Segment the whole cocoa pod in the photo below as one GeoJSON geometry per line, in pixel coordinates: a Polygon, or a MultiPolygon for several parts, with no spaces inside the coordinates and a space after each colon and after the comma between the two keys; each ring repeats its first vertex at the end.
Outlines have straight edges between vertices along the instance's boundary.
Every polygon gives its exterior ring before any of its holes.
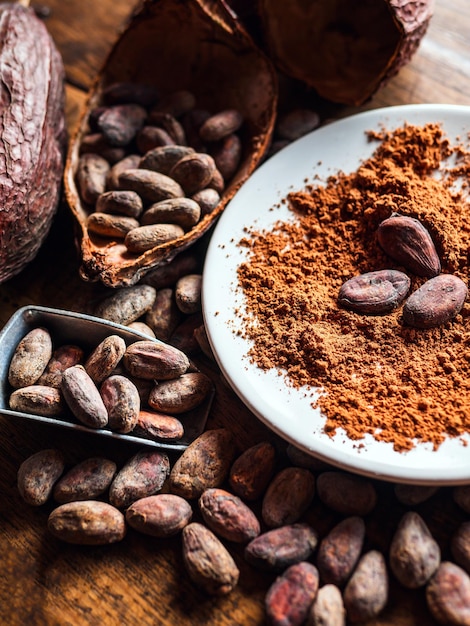
{"type": "Polygon", "coordinates": [[[2,208],[0,215],[0,282],[7,280],[22,270],[36,255],[48,232],[58,204],[62,174],[65,143],[64,86],[64,71],[62,59],[44,25],[36,16],[33,10],[20,5],[4,3],[0,5],[1,34],[0,39],[0,64],[2,68],[0,87],[0,201],[2,208]]]}

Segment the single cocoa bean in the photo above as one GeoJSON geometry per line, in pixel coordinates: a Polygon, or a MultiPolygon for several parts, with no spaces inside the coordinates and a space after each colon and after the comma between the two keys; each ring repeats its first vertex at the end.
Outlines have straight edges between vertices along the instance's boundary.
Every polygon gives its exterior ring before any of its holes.
{"type": "Polygon", "coordinates": [[[219,192],[214,189],[208,188],[204,188],[192,195],[192,199],[199,205],[201,213],[201,217],[210,214],[216,208],[220,201],[221,197],[219,192]]]}
{"type": "Polygon", "coordinates": [[[48,330],[44,328],[35,328],[27,333],[19,342],[14,351],[9,367],[8,376],[8,380],[11,386],[15,388],[19,388],[35,384],[45,369],[52,355],[52,339],[48,330]]]}
{"type": "Polygon", "coordinates": [[[108,414],[98,390],[90,376],[81,365],[76,365],[65,370],[62,377],[61,390],[67,404],[74,415],[80,422],[91,428],[102,428],[108,424],[108,414]]]}
{"type": "Polygon", "coordinates": [[[135,137],[137,133],[143,125],[147,116],[146,109],[136,104],[120,104],[113,106],[107,107],[99,116],[96,122],[98,128],[111,146],[127,146],[135,137]]]}
{"type": "Polygon", "coordinates": [[[151,451],[142,451],[135,454],[118,472],[114,478],[109,490],[109,499],[110,503],[118,508],[126,508],[138,499],[155,494],[161,490],[166,480],[170,470],[170,463],[167,455],[159,452],[151,451]]]}
{"type": "Polygon", "coordinates": [[[162,146],[156,147],[146,152],[140,161],[139,166],[141,168],[159,172],[168,176],[172,168],[181,158],[190,154],[194,154],[195,151],[192,147],[179,145],[166,145],[162,146]]]}
{"type": "Polygon", "coordinates": [[[106,379],[101,386],[100,393],[108,413],[108,426],[111,430],[123,433],[128,433],[133,430],[137,422],[140,410],[140,398],[138,390],[132,381],[125,376],[117,375],[113,375],[106,379]]]}
{"type": "Polygon", "coordinates": [[[317,493],[321,501],[331,509],[344,515],[353,516],[365,516],[373,510],[377,501],[377,494],[374,486],[371,481],[365,478],[345,472],[331,470],[323,472],[318,475],[316,483],[317,493]]]}
{"type": "Polygon", "coordinates": [[[319,587],[319,577],[317,569],[313,564],[306,562],[301,562],[291,566],[280,576],[274,581],[268,590],[265,599],[265,605],[268,624],[275,626],[300,626],[304,624],[319,587]]]}
{"type": "MultiPolygon", "coordinates": [[[[129,193],[129,191],[119,189],[119,177],[121,173],[130,170],[137,169],[140,162],[141,156],[137,154],[131,154],[126,156],[123,155],[120,159],[115,162],[106,175],[106,189],[113,191],[121,191],[124,193],[129,193]]],[[[82,146],[87,137],[87,136],[85,136],[82,141],[82,146]]],[[[136,194],[139,198],[138,194],[136,194]]],[[[98,203],[99,198],[97,200],[98,203]]]]}
{"type": "Polygon", "coordinates": [[[9,401],[9,407],[13,410],[48,417],[53,417],[61,415],[64,411],[64,407],[60,391],[56,388],[37,384],[38,385],[32,385],[15,390],[10,396],[9,401]]]}
{"type": "Polygon", "coordinates": [[[22,462],[17,473],[17,484],[18,490],[21,496],[26,503],[33,506],[40,506],[47,502],[51,495],[55,484],[62,474],[65,468],[65,460],[62,452],[55,449],[44,449],[32,455],[22,462]]]}
{"type": "Polygon", "coordinates": [[[105,237],[120,239],[124,239],[128,232],[140,226],[140,222],[134,218],[120,215],[114,215],[106,213],[95,212],[90,214],[87,220],[87,227],[89,231],[98,235],[105,237]]]}
{"type": "Polygon", "coordinates": [[[171,138],[176,145],[187,146],[187,141],[184,129],[181,123],[170,113],[153,110],[149,116],[148,121],[149,124],[162,128],[171,138]]]}
{"type": "Polygon", "coordinates": [[[320,118],[317,112],[310,109],[300,108],[296,108],[282,115],[278,120],[276,124],[275,131],[276,135],[281,139],[291,142],[296,140],[317,128],[320,123],[320,118]]]}
{"type": "Polygon", "coordinates": [[[148,400],[149,406],[157,411],[173,415],[177,415],[188,412],[201,404],[205,399],[213,388],[212,380],[206,375],[200,372],[192,372],[183,374],[179,377],[173,380],[161,381],[154,387],[150,393],[148,400]]]}
{"type": "Polygon", "coordinates": [[[451,542],[450,546],[452,555],[456,563],[468,573],[470,573],[470,522],[463,522],[458,527],[451,537],[451,542]]]}
{"type": "Polygon", "coordinates": [[[182,498],[173,494],[158,494],[137,500],[127,509],[125,514],[126,520],[131,527],[144,534],[156,537],[163,538],[169,537],[177,534],[190,522],[193,512],[190,504],[182,498]]]}
{"type": "Polygon", "coordinates": [[[122,325],[127,325],[143,316],[153,306],[156,296],[156,289],[148,285],[134,285],[116,290],[113,294],[102,300],[95,310],[95,315],[122,325]]]}
{"type": "Polygon", "coordinates": [[[182,314],[175,302],[173,289],[168,287],[157,290],[156,298],[153,305],[146,314],[145,319],[147,324],[151,327],[154,332],[156,337],[162,341],[168,342],[172,334],[182,319],[182,314]]]}
{"type": "Polygon", "coordinates": [[[365,535],[365,524],[362,518],[356,516],[352,516],[344,519],[335,525],[321,541],[318,550],[316,562],[321,578],[323,582],[336,585],[338,587],[342,587],[350,577],[360,557],[363,547],[365,535]]]}
{"type": "Polygon", "coordinates": [[[48,363],[45,369],[37,381],[37,384],[53,387],[60,388],[62,379],[63,372],[69,367],[79,364],[83,361],[84,352],[81,347],[74,345],[63,345],[54,350],[48,363]]]}
{"type": "Polygon", "coordinates": [[[184,427],[181,421],[175,417],[169,415],[141,410],[139,413],[136,424],[132,433],[139,436],[143,436],[148,439],[170,441],[181,439],[184,435],[184,427]]]}
{"type": "Polygon", "coordinates": [[[242,153],[242,142],[238,135],[232,134],[226,137],[216,144],[211,146],[210,153],[215,163],[217,169],[218,169],[225,181],[230,181],[236,172],[240,164],[242,153]]]}
{"type": "Polygon", "coordinates": [[[462,568],[455,564],[448,561],[443,561],[440,565],[436,572],[426,587],[426,600],[429,610],[434,618],[441,624],[445,624],[451,626],[468,626],[470,623],[470,577],[462,568]]]}
{"type": "Polygon", "coordinates": [[[96,385],[102,383],[111,373],[115,369],[125,353],[127,347],[125,341],[118,335],[110,335],[99,343],[86,360],[84,367],[87,373],[96,385]]]}
{"type": "Polygon", "coordinates": [[[156,148],[175,145],[175,142],[173,138],[165,129],[150,125],[146,125],[137,133],[136,144],[137,148],[140,154],[144,155],[148,152],[156,148]]]}
{"type": "Polygon", "coordinates": [[[50,533],[62,541],[69,543],[83,545],[105,545],[120,541],[124,538],[126,531],[124,515],[118,510],[109,504],[101,501],[88,500],[64,503],[51,512],[48,519],[47,526],[50,533]]]}
{"type": "Polygon", "coordinates": [[[299,520],[302,515],[310,505],[313,499],[315,492],[315,479],[312,473],[308,470],[302,468],[288,467],[276,474],[269,485],[263,498],[262,507],[262,518],[266,525],[271,528],[293,523],[299,520]]]}
{"type": "Polygon", "coordinates": [[[453,319],[460,311],[466,299],[468,292],[466,284],[457,276],[441,274],[426,282],[409,296],[403,308],[403,323],[410,326],[425,329],[441,325],[453,319]]]}
{"type": "Polygon", "coordinates": [[[271,480],[274,473],[276,458],[276,452],[274,446],[269,442],[263,441],[247,449],[235,460],[230,469],[229,476],[229,483],[232,490],[241,498],[250,501],[256,500],[262,496],[271,480]]]}
{"type": "Polygon", "coordinates": [[[409,277],[401,271],[385,269],[356,276],[348,280],[341,286],[338,297],[338,303],[345,308],[364,314],[377,315],[389,312],[398,307],[405,298],[409,290],[411,282],[409,277]]]}
{"type": "Polygon", "coordinates": [[[204,521],[209,528],[217,535],[229,541],[240,543],[245,543],[249,541],[260,534],[260,524],[255,514],[240,498],[221,488],[211,488],[205,490],[200,497],[198,503],[204,521]]]}
{"type": "Polygon", "coordinates": [[[190,363],[188,358],[184,353],[170,345],[149,340],[143,340],[135,342],[128,347],[123,358],[123,362],[126,369],[131,375],[140,378],[150,380],[168,380],[177,378],[183,374],[189,369],[190,363]]]}
{"type": "Polygon", "coordinates": [[[141,220],[141,225],[146,225],[163,223],[179,225],[183,230],[188,231],[198,223],[201,216],[201,210],[198,204],[193,200],[189,198],[173,198],[167,200],[161,201],[150,206],[143,214],[141,220]]]}
{"type": "Polygon", "coordinates": [[[205,121],[200,128],[199,133],[200,136],[203,141],[212,142],[219,141],[231,134],[239,130],[243,123],[243,117],[241,113],[234,109],[227,109],[214,114],[205,121]]]}
{"type": "Polygon", "coordinates": [[[187,196],[189,196],[203,189],[208,186],[216,170],[216,166],[214,160],[209,154],[203,153],[194,153],[186,156],[179,160],[173,167],[170,172],[169,176],[179,184],[187,196]]]}
{"type": "Polygon", "coordinates": [[[202,312],[198,310],[198,312],[184,316],[182,320],[174,330],[170,338],[169,343],[186,353],[189,356],[197,354],[200,352],[200,347],[195,336],[195,331],[203,322],[202,312]]]}
{"type": "Polygon", "coordinates": [[[315,599],[310,609],[307,621],[307,626],[345,626],[346,622],[346,613],[342,597],[341,592],[334,584],[326,584],[319,588],[315,599]]]}
{"type": "Polygon", "coordinates": [[[117,467],[115,462],[106,458],[100,457],[90,457],[77,464],[62,476],[56,483],[53,489],[53,498],[59,503],[63,503],[82,500],[92,500],[97,498],[103,494],[108,488],[112,481],[116,471],[117,467]]]}
{"type": "Polygon", "coordinates": [[[188,315],[201,311],[201,298],[202,276],[201,274],[190,274],[180,278],[177,282],[175,288],[175,300],[178,307],[182,312],[188,315]]]}
{"type": "Polygon", "coordinates": [[[141,226],[128,232],[124,240],[124,243],[129,252],[137,254],[143,253],[155,247],[174,240],[184,235],[184,230],[179,226],[175,224],[153,224],[151,225],[141,226]]]}
{"type": "Polygon", "coordinates": [[[116,190],[111,190],[100,195],[97,199],[95,210],[98,212],[115,215],[122,215],[133,218],[139,218],[143,210],[143,204],[141,199],[138,194],[132,191],[116,190]]]}
{"type": "Polygon", "coordinates": [[[386,606],[388,599],[388,577],[384,556],[378,550],[371,550],[362,556],[354,572],[346,585],[343,594],[343,599],[348,621],[356,623],[369,620],[377,617],[386,606]]]}
{"type": "Polygon", "coordinates": [[[396,484],[394,487],[394,492],[398,501],[406,506],[415,506],[424,502],[433,496],[440,488],[433,486],[402,484],[396,484]]]}
{"type": "Polygon", "coordinates": [[[144,200],[148,202],[158,202],[170,198],[183,197],[185,194],[181,186],[173,179],[163,174],[145,169],[130,169],[120,173],[118,176],[119,189],[135,191],[144,200]]]}
{"type": "Polygon", "coordinates": [[[201,524],[193,522],[184,527],[182,532],[183,548],[183,560],[187,571],[192,581],[199,587],[209,594],[218,596],[230,593],[238,583],[239,575],[239,570],[229,552],[214,534],[207,528],[201,524]]]}
{"type": "Polygon", "coordinates": [[[106,186],[106,177],[110,168],[109,162],[101,156],[93,153],[86,153],[80,157],[77,169],[77,184],[81,198],[86,204],[94,205],[100,194],[104,193],[106,186]]]}

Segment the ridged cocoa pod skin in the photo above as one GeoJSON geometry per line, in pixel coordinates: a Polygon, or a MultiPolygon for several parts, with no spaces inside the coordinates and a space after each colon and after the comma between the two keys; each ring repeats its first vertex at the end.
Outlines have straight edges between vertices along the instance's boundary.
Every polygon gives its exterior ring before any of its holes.
{"type": "Polygon", "coordinates": [[[169,537],[178,533],[190,522],[193,513],[191,505],[185,499],[173,494],[158,494],[136,500],[125,512],[126,520],[131,527],[144,534],[156,537],[163,538],[169,537]]]}
{"type": "Polygon", "coordinates": [[[438,569],[426,587],[426,597],[427,605],[432,615],[439,623],[451,626],[467,626],[470,622],[470,577],[461,567],[449,561],[445,561],[440,564],[438,569]]]}
{"type": "Polygon", "coordinates": [[[23,269],[36,255],[48,232],[59,201],[63,167],[65,143],[65,109],[64,70],[62,60],[45,26],[32,9],[15,4],[2,3],[0,7],[0,30],[2,37],[0,44],[0,64],[3,68],[0,95],[2,106],[0,110],[0,202],[2,209],[0,216],[0,282],[7,280],[23,269]]]}
{"type": "Polygon", "coordinates": [[[318,544],[318,533],[307,524],[300,523],[284,526],[264,532],[247,544],[244,551],[245,560],[256,568],[267,571],[281,571],[293,564],[309,559],[318,544]]]}
{"type": "Polygon", "coordinates": [[[108,503],[93,500],[63,503],[52,511],[49,516],[47,525],[49,532],[62,541],[69,543],[81,545],[105,545],[117,542],[123,539],[126,533],[125,516],[117,509],[108,503]]]}
{"type": "Polygon", "coordinates": [[[319,585],[319,576],[318,571],[314,565],[308,562],[301,562],[291,566],[280,576],[274,582],[268,590],[265,600],[267,623],[272,626],[299,626],[305,623],[310,607],[316,596],[319,585]]]}
{"type": "Polygon", "coordinates": [[[337,523],[321,541],[316,556],[316,564],[320,573],[322,581],[325,583],[333,584],[339,587],[343,586],[349,578],[361,554],[364,542],[365,534],[365,524],[362,518],[357,516],[353,516],[344,519],[337,523]]]}
{"type": "Polygon", "coordinates": [[[245,500],[252,501],[256,500],[262,496],[270,481],[274,472],[276,457],[276,451],[273,445],[269,442],[261,442],[251,447],[246,450],[235,460],[230,469],[229,476],[229,483],[232,490],[240,497],[245,500]]]}
{"type": "Polygon", "coordinates": [[[33,506],[40,506],[48,500],[52,493],[54,485],[63,473],[65,466],[65,460],[61,451],[54,449],[46,449],[38,452],[32,455],[22,462],[18,470],[17,477],[17,485],[19,493],[25,502],[33,506]]]}
{"type": "Polygon", "coordinates": [[[217,488],[212,488],[204,491],[199,500],[199,508],[206,524],[211,530],[224,539],[238,543],[246,543],[260,534],[260,524],[257,518],[251,509],[238,497],[223,489],[217,488]]]}
{"type": "Polygon", "coordinates": [[[265,524],[271,528],[278,527],[296,522],[307,509],[313,500],[315,492],[315,479],[312,473],[307,469],[294,467],[287,467],[276,474],[268,487],[262,502],[262,517],[265,524]]]}
{"type": "Polygon", "coordinates": [[[101,457],[90,457],[72,467],[55,484],[52,494],[55,501],[61,504],[68,502],[83,500],[91,500],[96,499],[106,491],[111,483],[116,471],[117,467],[114,461],[101,457]]]}

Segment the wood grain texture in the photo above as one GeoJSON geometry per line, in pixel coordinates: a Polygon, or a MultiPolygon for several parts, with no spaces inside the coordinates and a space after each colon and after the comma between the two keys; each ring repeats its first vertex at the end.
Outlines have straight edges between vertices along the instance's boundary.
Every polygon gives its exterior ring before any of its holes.
{"type": "MultiPolygon", "coordinates": [[[[46,533],[46,523],[52,504],[34,509],[22,502],[16,487],[16,474],[21,461],[42,448],[56,446],[63,450],[70,464],[94,454],[107,455],[121,465],[137,450],[133,445],[104,442],[92,435],[80,434],[71,438],[67,432],[0,416],[0,606],[1,622],[7,626],[99,626],[106,625],[257,626],[264,623],[264,596],[273,577],[258,572],[243,562],[241,547],[231,549],[241,570],[240,584],[229,597],[209,598],[194,587],[184,571],[179,538],[160,540],[130,531],[121,543],[105,547],[82,547],[63,544],[46,533]]],[[[431,26],[418,52],[409,65],[361,109],[413,103],[440,102],[470,104],[470,62],[468,54],[468,34],[470,27],[470,6],[467,0],[437,0],[431,26]]],[[[49,0],[46,4],[52,13],[45,21],[64,58],[67,76],[67,117],[69,129],[73,128],[85,100],[86,90],[133,6],[128,0],[49,0]]],[[[103,287],[81,281],[78,275],[79,262],[74,242],[73,225],[67,207],[62,205],[46,242],[35,261],[19,275],[0,287],[0,327],[21,305],[34,304],[84,311],[103,293],[103,287]]],[[[201,357],[199,366],[214,379],[217,391],[208,426],[227,426],[234,431],[240,450],[267,437],[282,451],[286,445],[267,430],[234,395],[213,363],[201,357]]],[[[423,590],[407,591],[392,581],[388,606],[379,619],[371,621],[368,626],[431,626],[435,624],[426,609],[423,590]]],[[[446,488],[415,509],[426,518],[445,558],[449,558],[449,538],[460,522],[468,517],[453,502],[450,488],[446,488]]],[[[366,519],[368,547],[387,550],[397,522],[405,510],[394,498],[391,484],[377,483],[379,498],[377,509],[366,519]]],[[[336,516],[317,501],[306,517],[322,534],[336,522],[336,516]]],[[[354,113],[360,109],[330,107],[324,115],[334,117],[354,113]]]]}

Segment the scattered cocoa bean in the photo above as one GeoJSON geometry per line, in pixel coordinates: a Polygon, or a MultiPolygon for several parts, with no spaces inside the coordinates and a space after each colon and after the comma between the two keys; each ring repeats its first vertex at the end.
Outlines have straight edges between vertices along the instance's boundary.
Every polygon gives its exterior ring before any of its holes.
{"type": "Polygon", "coordinates": [[[118,375],[109,376],[109,377],[101,384],[100,393],[108,413],[108,427],[112,430],[122,433],[128,433],[132,431],[137,423],[140,410],[140,398],[138,390],[132,381],[124,376],[118,375]]]}
{"type": "Polygon", "coordinates": [[[409,296],[403,308],[403,323],[410,326],[425,329],[441,325],[451,320],[460,312],[468,294],[467,285],[457,276],[441,274],[427,281],[409,296]]]}
{"type": "Polygon", "coordinates": [[[455,503],[466,513],[470,514],[470,485],[459,485],[452,488],[452,496],[455,503]]]}
{"type": "Polygon", "coordinates": [[[275,475],[268,487],[262,502],[262,517],[265,524],[271,528],[293,523],[297,521],[311,504],[315,493],[315,478],[309,470],[288,466],[275,475]]]}
{"type": "Polygon", "coordinates": [[[204,521],[209,528],[217,535],[229,541],[240,543],[246,543],[260,534],[260,524],[255,514],[240,498],[221,488],[209,488],[204,491],[200,497],[198,503],[204,521]]]}
{"type": "Polygon", "coordinates": [[[9,402],[9,407],[13,410],[48,417],[54,417],[63,414],[64,406],[60,391],[56,388],[37,384],[24,387],[17,389],[10,395],[9,402]]]}
{"type": "Polygon", "coordinates": [[[307,626],[345,626],[346,622],[346,613],[342,597],[341,592],[334,584],[326,584],[319,588],[315,599],[310,609],[307,621],[307,626]]]}
{"type": "Polygon", "coordinates": [[[126,369],[132,376],[143,379],[168,380],[179,377],[189,369],[190,363],[188,357],[178,349],[166,344],[149,340],[136,341],[128,347],[123,357],[123,362],[126,369]]]}
{"type": "Polygon", "coordinates": [[[348,280],[341,286],[338,297],[338,304],[346,308],[362,314],[377,315],[387,313],[398,307],[404,300],[409,290],[411,282],[409,277],[405,274],[396,270],[385,269],[366,273],[354,277],[348,280]]]}
{"type": "Polygon", "coordinates": [[[45,369],[52,355],[52,341],[51,336],[48,330],[44,328],[35,328],[30,331],[20,340],[15,349],[9,366],[8,377],[8,381],[12,387],[19,388],[35,384],[45,369]]]}
{"type": "Polygon", "coordinates": [[[190,274],[180,278],[177,282],[175,288],[175,300],[178,307],[182,312],[189,315],[201,311],[201,298],[202,274],[190,274]]]}
{"type": "Polygon", "coordinates": [[[294,564],[309,559],[313,553],[318,543],[318,534],[312,527],[304,523],[291,524],[264,532],[252,540],[245,546],[244,553],[245,560],[250,564],[259,569],[269,571],[281,571],[294,564]]]}
{"type": "Polygon", "coordinates": [[[47,526],[50,533],[62,541],[74,544],[85,545],[105,545],[122,540],[126,533],[126,528],[124,515],[114,507],[107,503],[99,501],[89,500],[64,503],[53,510],[49,516],[47,526]]]}
{"type": "Polygon", "coordinates": [[[338,587],[342,587],[350,577],[360,557],[363,547],[365,535],[365,524],[362,518],[357,516],[353,516],[344,519],[335,525],[321,541],[317,553],[316,562],[322,581],[329,584],[333,584],[338,587]]]}
{"type": "Polygon", "coordinates": [[[189,411],[200,405],[208,395],[213,387],[211,379],[206,375],[200,372],[192,372],[183,374],[176,379],[159,382],[151,391],[148,400],[149,406],[157,411],[173,415],[178,415],[189,411]]]}
{"type": "Polygon", "coordinates": [[[184,230],[179,226],[175,224],[153,224],[151,225],[141,226],[128,232],[125,238],[124,243],[129,252],[139,254],[151,249],[156,246],[172,241],[184,235],[184,230]]]}
{"type": "Polygon", "coordinates": [[[81,365],[77,365],[64,370],[61,386],[61,390],[67,404],[74,415],[78,420],[87,426],[93,428],[102,428],[107,425],[108,419],[108,414],[98,390],[90,376],[81,365]]]}
{"type": "Polygon", "coordinates": [[[331,509],[344,515],[353,516],[364,516],[371,512],[375,506],[377,501],[377,493],[371,481],[365,478],[345,472],[332,470],[320,473],[316,482],[317,493],[321,501],[331,509]]]}
{"type": "Polygon", "coordinates": [[[100,457],[90,457],[74,466],[57,481],[53,489],[53,497],[57,502],[62,504],[68,502],[82,500],[93,500],[99,497],[107,490],[111,483],[115,474],[117,467],[115,462],[106,458],[100,457]]]}
{"type": "Polygon", "coordinates": [[[125,353],[127,347],[125,341],[118,335],[110,335],[99,343],[86,360],[84,367],[87,373],[96,385],[102,383],[111,373],[115,369],[125,353]]]}
{"type": "Polygon", "coordinates": [[[276,135],[281,139],[291,142],[296,140],[317,128],[320,123],[320,118],[317,112],[309,109],[297,108],[282,115],[278,120],[276,124],[275,131],[276,135]]]}
{"type": "Polygon", "coordinates": [[[313,564],[306,562],[300,562],[287,568],[285,572],[274,581],[268,590],[265,600],[267,623],[273,626],[300,626],[304,624],[317,594],[319,583],[319,577],[317,569],[313,564]]]}
{"type": "Polygon", "coordinates": [[[276,457],[276,452],[274,446],[269,442],[263,441],[247,449],[235,460],[230,469],[229,476],[229,484],[233,491],[240,497],[245,500],[252,501],[256,500],[262,496],[272,478],[274,472],[276,457]]]}
{"type": "Polygon", "coordinates": [[[48,363],[45,369],[37,381],[37,384],[53,387],[60,388],[63,373],[67,368],[82,363],[84,356],[84,352],[81,347],[73,345],[64,345],[58,347],[54,350],[48,363]]]}
{"type": "Polygon", "coordinates": [[[184,435],[184,427],[181,421],[175,417],[165,414],[140,410],[133,433],[140,435],[152,440],[158,440],[171,441],[181,439],[184,435]]]}
{"type": "Polygon", "coordinates": [[[386,606],[388,599],[388,577],[384,556],[378,550],[371,550],[362,556],[355,570],[347,583],[343,593],[343,599],[348,621],[356,623],[369,620],[377,617],[386,606]]]}
{"type": "Polygon", "coordinates": [[[156,337],[162,341],[168,342],[172,334],[182,319],[182,314],[175,302],[173,289],[169,288],[162,288],[157,291],[154,303],[146,314],[145,318],[146,322],[154,332],[156,337]]]}
{"type": "Polygon", "coordinates": [[[437,492],[439,488],[434,486],[402,484],[396,484],[394,487],[394,492],[398,501],[406,506],[415,506],[424,502],[433,496],[437,492]]]}
{"type": "Polygon", "coordinates": [[[144,315],[153,306],[156,296],[156,289],[148,285],[135,285],[130,287],[125,287],[117,290],[111,295],[103,299],[98,305],[95,310],[95,315],[105,319],[119,324],[126,325],[137,320],[144,315]]]}
{"type": "Polygon", "coordinates": [[[470,622],[470,577],[462,568],[455,564],[448,561],[444,561],[440,565],[436,572],[426,587],[426,600],[429,610],[434,618],[437,622],[451,626],[467,626],[470,622]]]}
{"type": "Polygon", "coordinates": [[[59,450],[53,449],[46,449],[35,453],[22,462],[17,473],[17,484],[18,490],[23,500],[28,504],[34,506],[40,506],[47,502],[51,495],[54,485],[62,474],[65,468],[65,460],[63,454],[59,450]]]}
{"type": "Polygon", "coordinates": [[[142,498],[132,503],[125,513],[126,520],[131,527],[140,532],[155,537],[164,538],[172,536],[180,532],[191,520],[193,512],[190,504],[182,498],[173,494],[159,494],[142,498]]]}

